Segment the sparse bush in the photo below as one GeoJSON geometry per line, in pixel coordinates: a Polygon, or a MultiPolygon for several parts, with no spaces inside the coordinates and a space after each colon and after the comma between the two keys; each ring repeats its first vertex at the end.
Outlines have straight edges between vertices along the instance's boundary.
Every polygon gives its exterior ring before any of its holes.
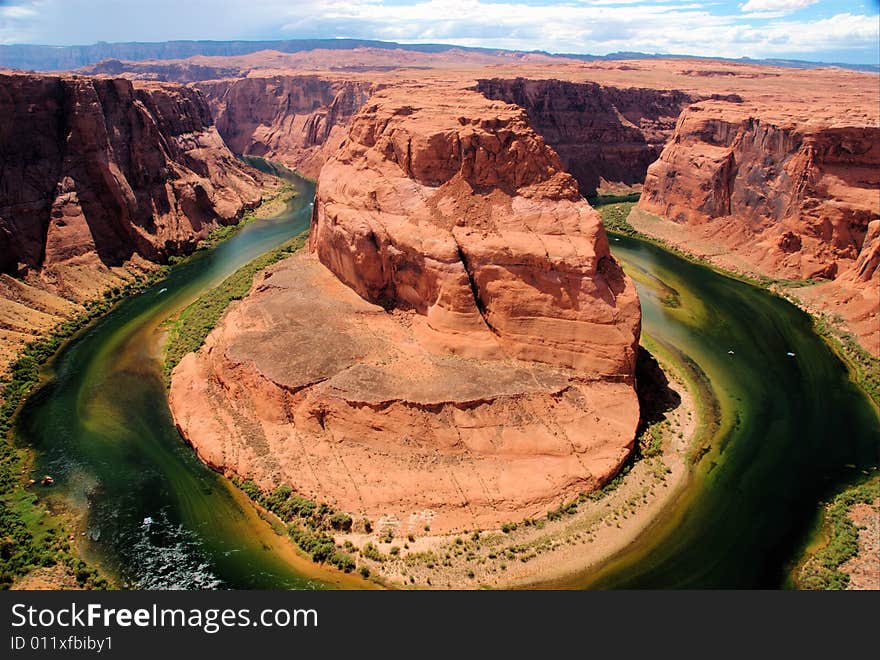
{"type": "Polygon", "coordinates": [[[342,512],[335,512],[330,517],[330,524],[333,529],[343,531],[350,531],[353,523],[352,517],[342,512]]]}
{"type": "Polygon", "coordinates": [[[371,543],[367,543],[361,548],[361,553],[364,558],[372,560],[378,562],[384,562],[385,558],[375,545],[371,543]]]}
{"type": "Polygon", "coordinates": [[[348,573],[354,570],[356,565],[353,559],[348,553],[337,551],[330,556],[330,563],[346,573],[348,573]]]}

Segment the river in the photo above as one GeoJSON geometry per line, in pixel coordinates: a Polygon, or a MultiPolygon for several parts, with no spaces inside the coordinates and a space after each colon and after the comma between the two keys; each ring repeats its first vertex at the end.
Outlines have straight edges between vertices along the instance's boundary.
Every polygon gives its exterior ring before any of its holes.
{"type": "Polygon", "coordinates": [[[52,474],[56,486],[42,495],[74,511],[81,518],[80,545],[85,558],[98,564],[126,586],[145,588],[315,588],[339,585],[341,574],[317,567],[297,555],[286,537],[277,535],[242,494],[227,481],[204,466],[182,442],[171,417],[162,377],[163,322],[242,266],[308,228],[315,186],[290,172],[280,171],[298,193],[277,218],[252,222],[214,249],[197,252],[191,259],[173,268],[167,279],[125,301],[66,345],[48,365],[48,381],[27,400],[16,421],[16,439],[36,448],[34,475],[52,474]]]}
{"type": "MultiPolygon", "coordinates": [[[[844,366],[812,330],[809,318],[787,302],[634,238],[613,238],[613,250],[639,282],[646,334],[668,354],[686,354],[715,390],[722,422],[705,450],[694,453],[694,475],[680,497],[636,543],[598,569],[552,586],[571,587],[778,587],[786,584],[786,570],[815,522],[820,500],[878,464],[878,420],[866,398],[849,380],[844,366]]],[[[173,269],[167,279],[122,303],[67,344],[48,365],[46,383],[29,398],[17,419],[16,438],[36,449],[33,477],[52,474],[57,486],[41,494],[79,514],[82,553],[127,586],[143,588],[312,588],[365,586],[358,579],[318,567],[299,557],[285,537],[278,535],[239,491],[199,462],[180,438],[171,418],[162,379],[161,353],[164,322],[241,266],[308,228],[314,185],[286,171],[298,194],[279,217],[252,223],[214,249],[203,251],[173,269]]]]}

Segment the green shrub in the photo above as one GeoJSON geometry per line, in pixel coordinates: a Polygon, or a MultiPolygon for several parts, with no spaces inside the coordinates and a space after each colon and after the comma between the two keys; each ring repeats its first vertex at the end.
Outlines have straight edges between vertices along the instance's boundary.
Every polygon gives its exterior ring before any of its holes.
{"type": "Polygon", "coordinates": [[[327,561],[336,553],[335,542],[333,538],[319,531],[312,530],[295,523],[288,526],[288,533],[293,542],[310,556],[312,560],[319,564],[327,561]]]}
{"type": "Polygon", "coordinates": [[[345,513],[341,512],[335,512],[330,517],[329,521],[332,528],[336,530],[346,531],[350,531],[353,523],[352,517],[345,513]]]}
{"type": "Polygon", "coordinates": [[[849,584],[850,576],[840,571],[840,566],[857,554],[859,549],[859,531],[849,517],[849,508],[858,503],[871,503],[880,497],[880,478],[876,477],[872,479],[850,488],[836,496],[826,510],[824,526],[827,531],[828,542],[803,564],[798,580],[800,588],[812,590],[845,590],[849,584]]]}
{"type": "Polygon", "coordinates": [[[577,512],[577,502],[573,500],[573,502],[561,504],[557,509],[552,510],[547,513],[547,519],[553,521],[561,518],[566,515],[572,515],[577,512]]]}
{"type": "Polygon", "coordinates": [[[378,562],[384,562],[385,558],[375,545],[369,542],[364,545],[361,551],[362,556],[368,559],[378,562]]]}
{"type": "Polygon", "coordinates": [[[346,573],[348,573],[354,570],[356,565],[354,560],[348,553],[337,551],[330,556],[330,563],[346,573]]]}

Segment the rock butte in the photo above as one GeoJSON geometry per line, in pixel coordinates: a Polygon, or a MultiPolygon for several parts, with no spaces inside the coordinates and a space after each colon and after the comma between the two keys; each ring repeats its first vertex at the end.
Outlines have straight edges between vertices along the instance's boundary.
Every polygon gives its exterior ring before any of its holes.
{"type": "Polygon", "coordinates": [[[308,256],[301,254],[271,268],[256,282],[251,296],[231,310],[198,353],[187,355],[173,373],[170,401],[180,430],[207,463],[271,486],[284,481],[311,497],[408,533],[430,523],[432,533],[491,526],[537,514],[609,480],[630,453],[639,416],[633,376],[641,315],[634,287],[611,256],[598,214],[580,197],[575,180],[561,169],[557,156],[531,128],[523,110],[469,91],[451,95],[441,87],[415,85],[377,91],[352,121],[347,141],[320,171],[308,256]]]}

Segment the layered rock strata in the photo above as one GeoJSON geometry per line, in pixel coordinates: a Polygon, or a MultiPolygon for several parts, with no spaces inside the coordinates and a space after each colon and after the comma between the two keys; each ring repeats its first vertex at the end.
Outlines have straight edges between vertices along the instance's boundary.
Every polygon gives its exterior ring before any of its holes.
{"type": "Polygon", "coordinates": [[[11,356],[16,347],[77,310],[77,302],[95,296],[172,255],[187,253],[217,225],[235,223],[246,209],[259,205],[266,178],[234,158],[215,129],[207,104],[199,92],[185,87],[111,79],[16,74],[0,76],[0,155],[0,273],[16,277],[0,287],[1,356],[11,356]]]}
{"type": "Polygon", "coordinates": [[[582,196],[589,197],[597,193],[614,193],[640,188],[650,164],[655,161],[674,130],[678,116],[685,107],[697,99],[691,95],[677,90],[661,90],[642,88],[621,88],[560,80],[532,80],[517,78],[513,79],[488,79],[479,81],[476,89],[489,98],[515,104],[525,109],[534,128],[558,154],[565,170],[577,179],[582,196]]]}
{"type": "Polygon", "coordinates": [[[635,218],[637,226],[734,269],[792,280],[835,280],[817,294],[807,288],[797,293],[820,307],[843,317],[873,353],[880,354],[880,317],[880,276],[877,253],[877,228],[880,224],[880,127],[871,123],[836,121],[809,113],[809,108],[784,109],[706,101],[690,106],[680,118],[674,136],[648,172],[639,208],[666,220],[663,224],[635,218]]]}
{"type": "Polygon", "coordinates": [[[258,205],[261,199],[260,175],[235,159],[215,130],[207,104],[197,91],[183,87],[120,80],[67,77],[15,75],[0,77],[0,113],[6,119],[0,127],[0,152],[5,157],[0,185],[0,271],[41,270],[94,252],[105,265],[119,265],[136,254],[152,261],[183,251],[218,224],[234,223],[246,209],[258,205]]]}
{"type": "Polygon", "coordinates": [[[316,76],[278,75],[198,83],[198,87],[209,101],[218,130],[231,149],[236,153],[264,157],[279,161],[306,176],[316,178],[322,165],[339,147],[347,132],[348,123],[365,102],[373,86],[366,82],[330,80],[316,76]]]}
{"type": "Polygon", "coordinates": [[[430,526],[432,533],[498,526],[503,522],[537,514],[606,482],[630,453],[639,413],[633,374],[641,318],[634,287],[611,256],[599,216],[579,196],[576,182],[561,169],[557,156],[531,128],[523,110],[470,92],[416,86],[378,91],[353,120],[346,142],[320,172],[308,255],[300,254],[269,269],[256,280],[250,296],[233,307],[199,352],[185,357],[172,377],[171,404],[179,428],[203,459],[218,469],[253,478],[266,488],[285,481],[303,493],[407,534],[430,526]]]}

